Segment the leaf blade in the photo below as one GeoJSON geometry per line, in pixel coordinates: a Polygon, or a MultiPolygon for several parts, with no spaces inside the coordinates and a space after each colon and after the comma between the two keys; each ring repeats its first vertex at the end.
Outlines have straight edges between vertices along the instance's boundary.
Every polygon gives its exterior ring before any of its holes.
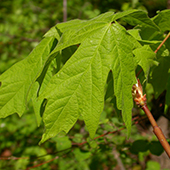
{"type": "Polygon", "coordinates": [[[168,9],[166,10],[164,10],[158,13],[158,15],[153,18],[153,20],[158,26],[162,32],[164,32],[168,30],[169,32],[170,30],[170,10],[168,9]]]}
{"type": "Polygon", "coordinates": [[[0,89],[0,117],[3,118],[14,113],[18,113],[20,117],[24,112],[28,96],[30,90],[32,85],[36,79],[36,78],[41,71],[44,64],[46,60],[46,58],[50,52],[54,42],[54,38],[44,38],[40,43],[32,52],[27,58],[19,62],[14,65],[0,76],[0,82],[2,83],[0,89]]]}
{"type": "Polygon", "coordinates": [[[103,108],[104,102],[104,87],[107,77],[108,72],[111,67],[112,60],[110,56],[111,51],[105,42],[107,41],[111,42],[110,36],[109,32],[110,24],[107,25],[93,35],[93,39],[89,38],[82,42],[82,43],[78,49],[74,54],[67,62],[60,72],[55,76],[42,96],[49,100],[47,104],[47,108],[44,114],[44,122],[46,126],[46,132],[43,136],[41,142],[42,142],[62,131],[68,132],[77,120],[81,113],[88,129],[92,138],[97,128],[101,112],[103,108]],[[64,110],[59,110],[59,104],[62,99],[66,100],[63,109],[64,110]],[[53,121],[47,116],[51,114],[51,117],[58,115],[56,122],[54,120],[52,125],[47,122],[53,121]],[[50,94],[50,89],[55,89],[53,93],[50,94]],[[52,108],[52,103],[55,102],[55,106],[56,107],[52,108]],[[55,132],[51,128],[55,127],[55,132]],[[70,113],[68,115],[67,113],[69,109],[70,113]],[[63,122],[66,124],[63,127],[63,122]],[[53,96],[55,99],[52,100],[53,96]],[[56,94],[54,97],[54,93],[56,94]],[[56,110],[56,112],[52,111],[56,110]],[[71,122],[68,120],[72,120],[71,122]]]}
{"type": "Polygon", "coordinates": [[[128,135],[130,134],[131,128],[131,112],[133,105],[132,95],[131,93],[132,85],[136,83],[135,72],[135,66],[134,64],[132,50],[138,46],[139,46],[138,42],[131,36],[129,35],[123,27],[118,24],[113,24],[114,36],[115,45],[114,54],[115,52],[114,59],[113,70],[114,86],[114,90],[116,98],[117,104],[118,109],[123,111],[122,112],[123,119],[128,130],[128,135]]]}
{"type": "Polygon", "coordinates": [[[158,58],[159,65],[153,69],[153,72],[150,80],[149,80],[153,86],[155,95],[155,98],[159,98],[157,97],[162,93],[165,88],[166,90],[166,86],[168,79],[169,73],[168,71],[170,67],[170,58],[169,56],[167,57],[163,57],[159,59],[158,58]]]}
{"type": "Polygon", "coordinates": [[[140,65],[144,71],[146,79],[148,77],[149,71],[151,66],[154,65],[158,65],[158,62],[154,60],[154,59],[156,55],[152,50],[149,45],[145,45],[140,48],[135,49],[133,52],[134,56],[135,54],[135,59],[138,65],[140,65]]]}
{"type": "Polygon", "coordinates": [[[139,25],[145,28],[149,28],[147,27],[154,29],[152,30],[160,31],[159,27],[148,17],[146,12],[137,10],[135,11],[134,12],[129,14],[129,15],[122,17],[122,20],[126,21],[129,24],[133,26],[139,25]]]}

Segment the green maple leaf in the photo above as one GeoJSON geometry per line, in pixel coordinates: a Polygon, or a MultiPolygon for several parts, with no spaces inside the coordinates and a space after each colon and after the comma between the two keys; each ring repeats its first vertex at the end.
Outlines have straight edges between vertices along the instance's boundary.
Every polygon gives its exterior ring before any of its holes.
{"type": "Polygon", "coordinates": [[[18,113],[20,117],[23,113],[25,109],[27,101],[29,98],[29,93],[32,87],[32,86],[41,72],[44,66],[46,59],[53,48],[54,44],[56,44],[54,38],[50,37],[51,38],[46,38],[42,40],[38,46],[37,46],[27,58],[19,62],[14,65],[0,76],[0,80],[1,84],[0,89],[0,118],[3,118],[14,113],[18,113]]]}
{"type": "MultiPolygon", "coordinates": [[[[76,122],[81,114],[89,131],[91,137],[93,137],[97,128],[100,116],[104,106],[105,86],[106,81],[109,71],[112,70],[114,87],[114,92],[118,109],[122,110],[122,115],[128,130],[128,134],[130,134],[131,124],[131,110],[133,106],[131,91],[132,85],[136,82],[135,73],[136,63],[133,54],[133,49],[141,47],[137,40],[128,33],[122,26],[117,23],[118,19],[122,18],[132,25],[136,24],[143,27],[150,27],[155,30],[160,30],[153,21],[148,18],[145,12],[135,10],[131,10],[120,13],[116,13],[108,12],[88,21],[75,20],[59,24],[49,30],[45,35],[46,38],[40,43],[26,59],[16,64],[0,76],[0,117],[5,117],[16,112],[21,116],[24,110],[28,99],[32,98],[36,112],[39,110],[42,102],[46,98],[47,102],[43,116],[43,120],[45,124],[46,130],[42,138],[41,143],[63,131],[68,132],[76,122]],[[48,77],[50,63],[54,58],[57,62],[57,67],[56,74],[52,77],[51,72],[48,77]],[[70,52],[74,53],[71,57],[67,56],[70,52]],[[65,65],[61,66],[61,59],[65,65]],[[36,98],[40,95],[39,102],[36,98]],[[59,41],[56,47],[56,39],[59,41]],[[79,45],[78,49],[75,45],[79,45]]],[[[40,124],[41,117],[36,113],[38,122],[40,124]]],[[[143,56],[138,56],[138,61],[144,61],[140,58],[143,56]]],[[[142,66],[145,67],[146,62],[142,62],[142,66]]]]}
{"type": "MultiPolygon", "coordinates": [[[[65,23],[58,26],[58,28],[62,27],[63,34],[57,46],[52,53],[52,54],[71,45],[77,44],[81,44],[78,49],[59,72],[54,76],[42,95],[41,98],[45,98],[48,100],[43,117],[46,129],[41,142],[53,137],[61,131],[65,131],[67,133],[76,122],[80,115],[82,115],[88,129],[91,137],[93,137],[97,128],[100,116],[104,103],[104,88],[109,71],[112,70],[114,79],[114,92],[116,96],[118,109],[122,110],[123,118],[128,129],[128,133],[130,134],[131,122],[131,110],[133,106],[131,91],[132,85],[136,83],[135,74],[135,65],[132,51],[137,47],[140,47],[139,43],[131,36],[126,31],[123,27],[116,23],[115,24],[111,24],[114,20],[125,15],[121,13],[116,14],[116,16],[109,12],[94,19],[89,21],[74,21],[75,25],[68,30],[67,23],[64,28],[65,23]]],[[[137,11],[128,11],[127,15],[137,11]]]]}

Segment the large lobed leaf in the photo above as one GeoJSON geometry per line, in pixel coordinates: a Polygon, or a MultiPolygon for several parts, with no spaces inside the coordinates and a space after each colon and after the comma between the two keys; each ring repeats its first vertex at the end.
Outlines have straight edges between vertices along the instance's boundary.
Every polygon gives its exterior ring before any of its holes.
{"type": "MultiPolygon", "coordinates": [[[[120,25],[115,21],[122,18],[130,24],[145,27],[150,27],[158,32],[160,30],[153,21],[148,18],[145,12],[134,10],[131,10],[120,13],[116,13],[108,12],[88,21],[75,20],[59,24],[52,28],[45,35],[46,38],[40,43],[26,59],[16,64],[0,76],[0,117],[5,117],[16,112],[21,116],[24,110],[27,99],[33,97],[35,111],[41,109],[43,98],[47,99],[46,107],[43,116],[43,120],[45,124],[46,130],[42,138],[41,143],[63,131],[68,132],[76,122],[81,114],[92,138],[97,128],[100,116],[104,103],[104,90],[107,77],[111,69],[113,74],[114,92],[118,109],[122,110],[122,115],[128,130],[128,134],[130,134],[131,124],[131,112],[133,105],[131,90],[132,86],[136,81],[135,75],[136,61],[147,73],[149,66],[137,50],[135,53],[137,60],[134,59],[133,50],[141,46],[136,39],[132,36],[120,25]],[[78,48],[70,58],[66,55],[66,59],[61,59],[62,51],[67,49],[74,45],[80,45],[78,48]],[[57,74],[52,77],[51,72],[48,77],[48,67],[53,59],[57,57],[57,74]],[[64,61],[65,65],[60,69],[60,60],[64,61]],[[59,41],[55,49],[53,51],[53,45],[56,45],[55,38],[59,41]],[[40,100],[37,102],[37,94],[40,94],[40,100]],[[51,81],[47,85],[47,80],[51,81]]],[[[40,124],[40,115],[36,114],[38,119],[38,124],[40,124]]],[[[151,53],[149,57],[151,64],[153,58],[151,53]]],[[[150,49],[142,49],[150,52],[150,49]]]]}
{"type": "Polygon", "coordinates": [[[48,55],[54,47],[55,43],[55,39],[51,37],[50,38],[46,38],[41,41],[40,43],[32,52],[27,58],[19,62],[14,65],[0,76],[0,80],[1,84],[0,89],[0,118],[3,118],[14,113],[18,113],[20,117],[23,113],[25,109],[29,93],[32,86],[44,67],[45,62],[48,55]]]}
{"type": "MultiPolygon", "coordinates": [[[[135,63],[132,51],[136,48],[141,46],[132,36],[128,34],[124,28],[117,23],[111,23],[115,20],[133,13],[139,13],[135,10],[133,10],[123,13],[125,14],[119,13],[113,16],[113,13],[109,12],[89,21],[83,21],[75,20],[68,23],[59,24],[58,27],[63,34],[57,46],[52,53],[52,54],[69,46],[76,44],[81,44],[78,49],[59,72],[54,76],[41,96],[41,98],[45,98],[48,100],[43,118],[46,128],[46,130],[41,141],[42,142],[54,136],[58,133],[62,131],[68,132],[75,123],[80,115],[82,115],[88,129],[91,137],[94,136],[104,104],[104,88],[109,71],[112,70],[114,79],[114,92],[117,98],[117,107],[122,110],[123,118],[128,129],[128,133],[130,134],[131,122],[131,112],[133,105],[131,90],[133,84],[136,83],[135,74],[135,63]],[[69,29],[68,25],[73,25],[69,29]],[[73,21],[74,25],[71,24],[73,21]]],[[[158,28],[153,24],[156,30],[158,28]]],[[[139,12],[143,16],[143,12],[139,12]]]]}
{"type": "Polygon", "coordinates": [[[135,64],[132,52],[134,48],[138,47],[138,42],[131,36],[127,33],[125,29],[124,29],[117,24],[112,26],[113,28],[113,39],[112,41],[114,42],[113,47],[114,45],[113,52],[113,68],[114,86],[114,92],[116,97],[118,109],[122,110],[122,116],[128,130],[128,135],[130,134],[131,122],[131,112],[133,105],[131,90],[132,89],[132,85],[136,83],[135,72],[135,64]]]}
{"type": "Polygon", "coordinates": [[[106,24],[104,28],[97,31],[90,38],[90,36],[84,40],[78,49],[56,76],[54,76],[52,80],[49,84],[44,93],[43,97],[47,98],[48,100],[43,118],[44,122],[46,126],[46,131],[42,138],[42,142],[62,131],[68,132],[75,123],[80,115],[81,114],[84,119],[91,136],[94,136],[95,131],[97,127],[101,112],[102,112],[104,101],[103,97],[104,93],[104,87],[108,73],[111,68],[112,59],[111,56],[112,48],[113,50],[111,39],[112,35],[110,24],[106,24]],[[50,88],[54,91],[51,92],[50,88]]]}

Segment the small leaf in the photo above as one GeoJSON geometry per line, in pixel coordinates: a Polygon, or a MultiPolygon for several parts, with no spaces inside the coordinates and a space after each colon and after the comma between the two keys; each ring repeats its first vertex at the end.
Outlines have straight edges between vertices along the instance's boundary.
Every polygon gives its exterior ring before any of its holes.
{"type": "Polygon", "coordinates": [[[148,146],[151,153],[155,155],[160,156],[164,151],[164,150],[162,146],[159,141],[153,141],[151,142],[150,142],[149,146],[148,146]]]}
{"type": "Polygon", "coordinates": [[[146,170],[160,170],[160,168],[161,168],[159,163],[154,161],[149,161],[147,162],[147,166],[146,170]]]}
{"type": "Polygon", "coordinates": [[[125,143],[126,137],[124,136],[116,136],[115,138],[114,136],[112,140],[116,146],[121,145],[123,145],[124,141],[125,143]]]}
{"type": "Polygon", "coordinates": [[[137,154],[140,152],[146,152],[148,149],[148,141],[146,140],[137,140],[133,142],[131,147],[130,150],[132,153],[137,154]]]}
{"type": "Polygon", "coordinates": [[[138,40],[142,40],[139,32],[141,30],[137,29],[130,29],[126,31],[136,39],[138,40]]]}
{"type": "Polygon", "coordinates": [[[156,54],[153,52],[149,45],[145,45],[140,48],[135,49],[133,52],[134,56],[135,54],[135,59],[138,65],[140,65],[144,71],[146,79],[148,77],[149,71],[151,66],[154,65],[158,65],[158,62],[154,60],[156,54]]]}
{"type": "Polygon", "coordinates": [[[86,151],[81,150],[78,148],[76,148],[76,150],[75,148],[73,152],[77,161],[81,162],[87,159],[91,156],[91,153],[86,151]]]}
{"type": "Polygon", "coordinates": [[[61,151],[71,148],[72,145],[70,140],[69,140],[68,136],[64,136],[60,137],[57,137],[56,141],[57,143],[56,142],[57,151],[61,151]]]}

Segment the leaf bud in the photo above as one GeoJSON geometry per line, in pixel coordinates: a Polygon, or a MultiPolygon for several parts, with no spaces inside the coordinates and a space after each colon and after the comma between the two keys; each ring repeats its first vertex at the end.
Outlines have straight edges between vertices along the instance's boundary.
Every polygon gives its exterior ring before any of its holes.
{"type": "Polygon", "coordinates": [[[134,99],[134,100],[139,107],[142,107],[146,105],[146,95],[147,94],[143,95],[143,91],[142,86],[139,80],[140,79],[137,79],[137,83],[133,85],[132,90],[132,95],[134,99]]]}

